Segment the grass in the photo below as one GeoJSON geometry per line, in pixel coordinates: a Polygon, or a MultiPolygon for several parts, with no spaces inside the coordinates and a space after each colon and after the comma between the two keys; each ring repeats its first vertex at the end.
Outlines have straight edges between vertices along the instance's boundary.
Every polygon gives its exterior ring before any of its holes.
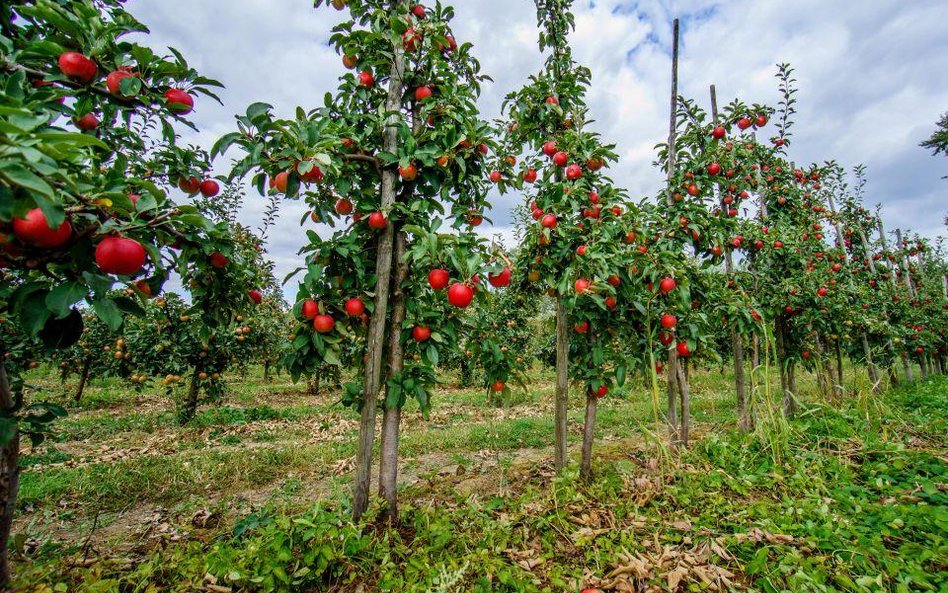
{"type": "MultiPolygon", "coordinates": [[[[601,402],[597,427],[596,480],[580,484],[574,467],[555,477],[547,460],[552,431],[552,375],[540,370],[506,408],[487,407],[479,390],[441,389],[428,422],[412,407],[406,411],[402,442],[402,527],[384,530],[372,520],[356,526],[347,521],[349,459],[354,455],[355,415],[334,405],[332,394],[316,400],[286,384],[262,385],[250,378],[237,381],[227,403],[203,409],[188,428],[173,427],[170,401],[138,411],[137,399],[103,396],[60,425],[55,442],[26,456],[21,486],[19,530],[35,542],[16,556],[16,574],[23,591],[179,591],[223,587],[236,591],[567,591],[589,586],[611,591],[738,589],[756,591],[948,591],[948,379],[941,377],[876,396],[867,395],[863,378],[847,401],[832,406],[816,397],[812,377],[800,376],[806,406],[794,421],[766,416],[752,435],[735,433],[729,371],[696,371],[692,409],[697,438],[691,449],[672,454],[661,444],[665,428],[653,424],[652,400],[641,378],[601,402]],[[134,508],[167,508],[167,522],[179,538],[156,540],[135,536],[134,508]],[[86,540],[50,526],[60,524],[92,538],[95,562],[77,562],[86,540]],[[195,526],[190,516],[199,511],[220,516],[212,525],[195,526]],[[98,451],[105,443],[111,452],[132,448],[132,455],[103,458],[98,451]],[[93,522],[105,533],[93,536],[93,522]]],[[[571,401],[571,451],[578,449],[581,400],[571,401]]]]}

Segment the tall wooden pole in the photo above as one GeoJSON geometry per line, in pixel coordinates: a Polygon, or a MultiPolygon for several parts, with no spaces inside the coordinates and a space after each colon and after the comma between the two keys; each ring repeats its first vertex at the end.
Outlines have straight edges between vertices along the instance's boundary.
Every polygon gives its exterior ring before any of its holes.
{"type": "MultiPolygon", "coordinates": [[[[672,181],[675,175],[677,146],[677,112],[678,78],[679,41],[680,35],[679,20],[675,18],[673,25],[672,63],[669,126],[666,170],[667,168],[667,184],[666,203],[671,208],[674,204],[672,181]]],[[[674,446],[681,442],[681,436],[678,424],[677,401],[680,394],[679,379],[680,375],[679,370],[680,365],[677,354],[677,350],[673,347],[668,350],[667,366],[668,410],[669,440],[674,446]]]]}

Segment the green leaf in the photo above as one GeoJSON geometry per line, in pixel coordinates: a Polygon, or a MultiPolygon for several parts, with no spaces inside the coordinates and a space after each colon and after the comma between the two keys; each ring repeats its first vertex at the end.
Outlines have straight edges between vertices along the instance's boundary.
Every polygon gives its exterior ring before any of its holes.
{"type": "Polygon", "coordinates": [[[109,328],[113,332],[117,331],[122,327],[123,318],[120,309],[113,299],[104,298],[93,301],[92,305],[96,314],[109,328]]]}
{"type": "Polygon", "coordinates": [[[56,318],[61,319],[67,316],[71,311],[72,306],[86,296],[87,290],[83,284],[76,282],[65,282],[58,285],[47,294],[45,300],[45,305],[52,311],[56,318]]]}

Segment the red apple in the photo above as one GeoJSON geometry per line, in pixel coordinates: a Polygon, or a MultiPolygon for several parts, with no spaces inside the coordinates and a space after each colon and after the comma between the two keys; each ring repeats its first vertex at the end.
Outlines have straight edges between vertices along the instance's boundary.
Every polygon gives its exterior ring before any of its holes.
{"type": "Polygon", "coordinates": [[[466,308],[473,301],[474,292],[472,288],[462,283],[454,283],[449,287],[447,296],[450,304],[458,308],[466,308]]]}
{"type": "Polygon", "coordinates": [[[360,317],[365,311],[365,307],[364,302],[359,298],[355,297],[347,300],[344,305],[344,308],[347,314],[352,317],[360,317]]]}
{"type": "Polygon", "coordinates": [[[431,88],[427,86],[419,86],[415,92],[415,100],[420,102],[432,97],[433,93],[431,88]]]}
{"type": "Polygon", "coordinates": [[[590,281],[582,278],[579,278],[574,283],[574,289],[577,294],[582,294],[588,291],[590,287],[590,281]]]}
{"type": "Polygon", "coordinates": [[[567,163],[568,159],[567,153],[561,151],[557,151],[553,156],[553,160],[554,164],[560,167],[565,167],[567,163]]]}
{"type": "Polygon", "coordinates": [[[491,390],[494,392],[502,392],[505,388],[505,384],[503,381],[497,380],[498,381],[494,381],[491,385],[491,390]]]}
{"type": "Polygon", "coordinates": [[[502,173],[498,170],[494,170],[490,172],[489,177],[490,181],[494,183],[499,183],[502,179],[502,173]]]}
{"type": "Polygon", "coordinates": [[[412,181],[416,179],[417,175],[417,168],[413,163],[409,163],[409,164],[403,167],[399,165],[398,171],[401,178],[406,181],[412,181]]]}
{"type": "Polygon", "coordinates": [[[431,270],[428,275],[428,282],[432,289],[437,290],[443,289],[448,286],[450,280],[450,276],[447,270],[439,268],[431,270]]]}
{"type": "Polygon", "coordinates": [[[136,76],[131,71],[125,68],[119,68],[119,69],[109,73],[106,78],[106,85],[110,93],[115,96],[124,96],[121,91],[121,81],[136,76]]]}
{"type": "Polygon", "coordinates": [[[270,179],[269,185],[271,189],[275,189],[281,193],[285,193],[287,188],[289,173],[287,172],[280,172],[270,179]]]}
{"type": "Polygon", "coordinates": [[[670,314],[665,314],[661,316],[660,323],[665,329],[670,330],[674,328],[677,324],[677,319],[674,315],[670,314]]]}
{"type": "Polygon", "coordinates": [[[248,290],[248,296],[255,304],[259,304],[263,301],[263,296],[261,292],[255,289],[248,290]]]}
{"type": "Polygon", "coordinates": [[[683,341],[679,341],[676,346],[676,350],[679,357],[689,357],[692,353],[689,347],[687,342],[683,341]]]}
{"type": "Polygon", "coordinates": [[[750,119],[746,117],[742,117],[737,123],[738,127],[742,130],[748,129],[752,125],[750,119]]]}
{"type": "Polygon", "coordinates": [[[379,211],[375,211],[369,215],[368,220],[368,224],[370,228],[379,230],[386,228],[388,222],[384,214],[379,211]]]}
{"type": "Polygon", "coordinates": [[[722,126],[717,126],[713,128],[712,133],[713,138],[718,139],[723,139],[726,134],[726,129],[722,126]]]}
{"type": "Polygon", "coordinates": [[[512,273],[509,267],[504,267],[502,271],[496,275],[492,274],[488,274],[488,280],[491,285],[497,288],[502,288],[510,285],[512,273]]]}
{"type": "Polygon", "coordinates": [[[589,329],[589,322],[584,320],[585,321],[579,322],[574,324],[574,332],[581,334],[586,334],[589,329]]]}
{"type": "Polygon", "coordinates": [[[659,286],[659,291],[664,294],[668,293],[675,289],[677,285],[676,281],[673,278],[667,277],[661,280],[659,286]]]}
{"type": "Polygon", "coordinates": [[[199,189],[202,195],[206,197],[213,197],[219,194],[220,189],[219,185],[216,181],[211,179],[207,179],[200,183],[199,189]]]}
{"type": "Polygon", "coordinates": [[[193,176],[188,178],[180,177],[177,184],[180,189],[186,193],[191,194],[197,193],[200,189],[201,184],[200,180],[193,176]]]}
{"type": "Polygon", "coordinates": [[[431,336],[431,329],[426,326],[414,326],[412,334],[414,340],[419,343],[427,341],[431,336]]]}
{"type": "Polygon", "coordinates": [[[581,178],[583,173],[582,169],[579,165],[573,164],[566,167],[566,176],[568,180],[575,180],[581,178]]]}
{"type": "Polygon", "coordinates": [[[551,157],[557,153],[557,145],[555,141],[549,141],[544,144],[542,148],[543,152],[546,156],[551,157]]]}
{"type": "Polygon", "coordinates": [[[186,115],[193,110],[194,102],[193,98],[184,90],[171,88],[164,93],[164,100],[169,110],[179,115],[186,115]]]}
{"type": "Polygon", "coordinates": [[[133,275],[140,272],[146,262],[146,250],[138,241],[118,236],[110,236],[103,239],[98,245],[95,251],[95,258],[97,266],[104,272],[108,274],[125,275],[133,275]]]}
{"type": "Polygon", "coordinates": [[[81,53],[75,52],[64,52],[59,56],[58,61],[60,69],[64,75],[82,84],[86,84],[92,81],[96,76],[98,71],[96,63],[81,53]]]}
{"type": "Polygon", "coordinates": [[[557,217],[552,214],[547,214],[542,217],[540,222],[542,227],[552,229],[557,226],[557,217]]]}
{"type": "Polygon", "coordinates": [[[211,265],[216,268],[222,268],[226,267],[229,263],[229,259],[225,256],[219,252],[215,251],[210,255],[209,260],[211,265]]]}
{"type": "Polygon", "coordinates": [[[335,323],[334,319],[331,315],[325,314],[319,314],[314,316],[313,321],[313,328],[319,333],[328,333],[333,331],[335,323]]]}
{"type": "Polygon", "coordinates": [[[530,168],[523,174],[523,178],[525,182],[530,183],[534,183],[537,178],[537,172],[534,168],[530,168]]]}
{"type": "Polygon", "coordinates": [[[72,228],[69,222],[65,221],[58,227],[54,229],[47,224],[47,220],[41,209],[36,208],[29,211],[24,218],[13,218],[13,232],[19,241],[38,247],[53,248],[61,246],[67,242],[72,235],[72,228]]]}
{"type": "Polygon", "coordinates": [[[98,118],[92,113],[88,113],[80,118],[74,118],[73,120],[77,128],[83,131],[90,131],[95,129],[100,123],[98,118]]]}
{"type": "Polygon", "coordinates": [[[358,74],[358,82],[360,86],[367,88],[372,88],[375,82],[373,75],[367,71],[363,71],[358,74]]]}
{"type": "Polygon", "coordinates": [[[318,305],[315,300],[308,299],[303,301],[301,308],[301,316],[305,319],[313,319],[318,313],[318,305]]]}

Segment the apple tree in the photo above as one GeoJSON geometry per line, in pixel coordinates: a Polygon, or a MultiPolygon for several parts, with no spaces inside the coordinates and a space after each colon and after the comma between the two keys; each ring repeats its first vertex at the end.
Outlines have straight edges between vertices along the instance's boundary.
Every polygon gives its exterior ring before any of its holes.
{"type": "MultiPolygon", "coordinates": [[[[243,152],[232,173],[233,178],[251,177],[258,189],[305,202],[316,227],[307,229],[300,269],[302,283],[292,312],[297,322],[284,365],[295,379],[352,360],[360,376],[344,388],[343,402],[361,413],[353,507],[356,519],[367,510],[377,407],[383,405],[380,489],[389,518],[397,515],[396,481],[401,410],[408,398],[416,399],[424,412],[431,404],[431,391],[441,354],[457,347],[464,327],[460,313],[473,302],[489,300],[484,281],[500,288],[510,282],[511,271],[473,231],[484,221],[487,189],[485,164],[491,136],[489,125],[479,119],[476,103],[484,77],[468,43],[457,44],[450,27],[454,9],[440,4],[432,8],[406,0],[355,0],[332,3],[344,14],[329,40],[350,72],[342,76],[336,93],[327,93],[321,106],[308,111],[299,108],[290,120],[277,118],[268,104],[253,104],[238,119],[238,131],[223,137],[212,152],[219,154],[236,144],[243,152]]],[[[316,0],[316,8],[330,3],[316,0]]]]}
{"type": "MultiPolygon", "coordinates": [[[[180,178],[193,192],[216,193],[216,181],[198,179],[207,164],[199,152],[180,146],[175,126],[191,126],[186,117],[201,96],[214,98],[212,90],[218,84],[195,71],[177,51],[166,57],[122,38],[129,34],[148,32],[117,0],[82,0],[67,3],[51,2],[5,3],[0,10],[0,51],[3,55],[0,112],[5,150],[0,166],[0,265],[4,270],[0,299],[4,313],[29,335],[38,337],[48,349],[67,347],[81,338],[83,323],[81,308],[87,305],[111,330],[118,330],[126,313],[142,313],[138,298],[112,293],[113,287],[141,281],[155,291],[171,270],[184,271],[195,261],[205,262],[214,251],[227,251],[231,242],[227,229],[208,221],[192,204],[172,202],[166,190],[180,178]]],[[[21,368],[0,351],[0,403],[4,440],[0,448],[0,587],[10,578],[6,549],[17,491],[20,427],[30,422],[31,406],[22,400],[21,368]]]]}

